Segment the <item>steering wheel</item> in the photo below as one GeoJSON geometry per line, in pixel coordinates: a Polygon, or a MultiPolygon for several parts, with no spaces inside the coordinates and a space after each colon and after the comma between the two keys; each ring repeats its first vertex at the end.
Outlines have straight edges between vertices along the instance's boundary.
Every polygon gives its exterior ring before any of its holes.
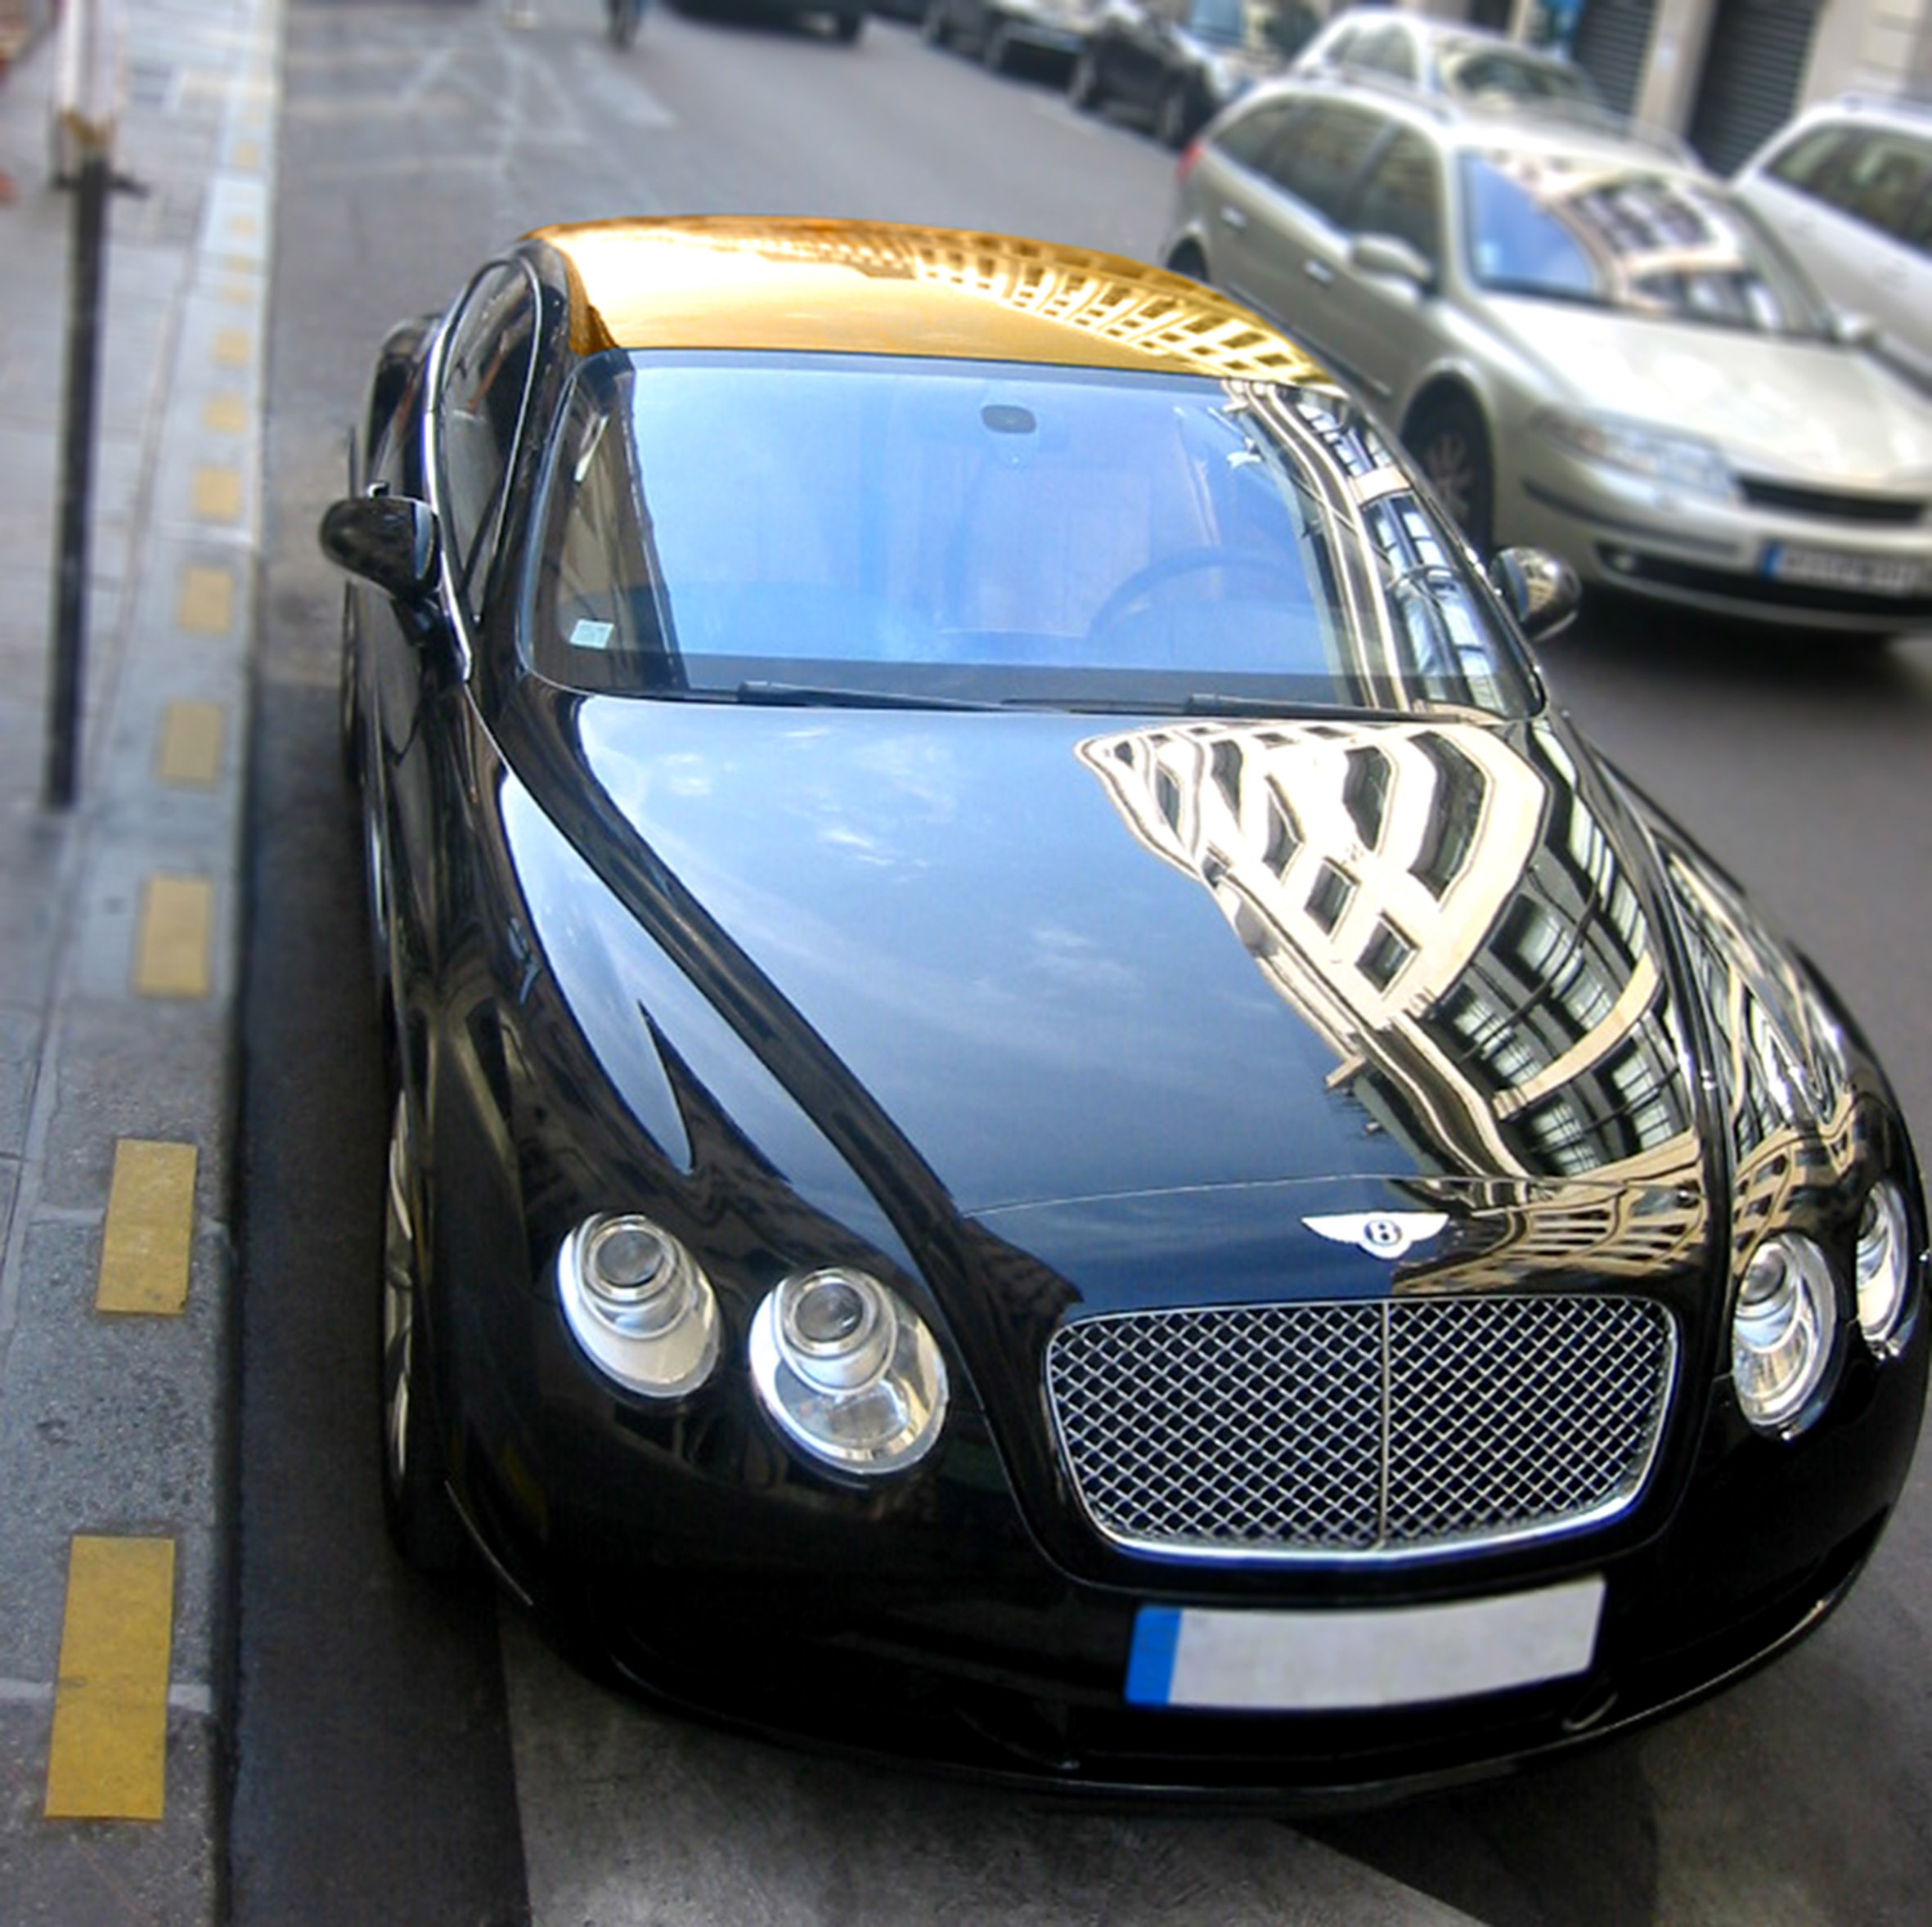
{"type": "Polygon", "coordinates": [[[1170,552],[1136,570],[1109,593],[1090,622],[1089,638],[1099,638],[1161,585],[1193,574],[1218,571],[1244,571],[1296,588],[1305,600],[1307,578],[1298,559],[1265,550],[1233,550],[1202,544],[1170,552]]]}

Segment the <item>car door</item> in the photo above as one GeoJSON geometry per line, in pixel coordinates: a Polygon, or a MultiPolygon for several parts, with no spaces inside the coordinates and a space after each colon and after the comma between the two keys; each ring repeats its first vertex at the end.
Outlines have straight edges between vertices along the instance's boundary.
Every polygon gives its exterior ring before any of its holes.
{"type": "Polygon", "coordinates": [[[1358,379],[1358,357],[1337,291],[1347,267],[1349,236],[1344,222],[1359,178],[1386,130],[1385,116],[1354,101],[1319,97],[1308,101],[1259,156],[1241,222],[1233,224],[1240,243],[1246,290],[1240,296],[1269,315],[1345,379],[1358,379]]]}
{"type": "Polygon", "coordinates": [[[1445,186],[1440,156],[1433,143],[1413,127],[1397,124],[1373,151],[1342,217],[1349,249],[1366,236],[1399,240],[1412,249],[1429,273],[1421,281],[1346,258],[1328,291],[1332,330],[1348,357],[1346,371],[1380,409],[1396,409],[1412,390],[1417,372],[1434,361],[1441,339],[1434,290],[1445,248],[1445,186]]]}
{"type": "Polygon", "coordinates": [[[1885,341],[1932,376],[1932,139],[1898,129],[1874,128],[1862,133],[1819,188],[1823,204],[1806,218],[1818,223],[1817,249],[1826,270],[1819,275],[1828,295],[1844,308],[1867,314],[1876,322],[1885,341]]]}
{"type": "Polygon", "coordinates": [[[474,280],[449,325],[430,398],[430,497],[439,522],[446,620],[436,633],[408,636],[379,653],[374,679],[393,912],[399,919],[398,935],[424,937],[438,928],[436,895],[442,877],[438,827],[461,811],[453,746],[463,739],[460,707],[470,700],[468,676],[501,547],[510,480],[523,424],[533,367],[538,303],[532,276],[521,261],[495,263],[474,280]]]}

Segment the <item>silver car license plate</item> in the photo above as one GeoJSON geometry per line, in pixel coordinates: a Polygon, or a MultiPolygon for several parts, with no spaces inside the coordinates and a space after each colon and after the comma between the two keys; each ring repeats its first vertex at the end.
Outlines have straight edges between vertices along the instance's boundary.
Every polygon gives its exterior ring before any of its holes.
{"type": "Polygon", "coordinates": [[[1423,1705],[1561,1679],[1586,1673],[1593,1658],[1605,1590],[1602,1577],[1593,1576],[1541,1590],[1445,1605],[1341,1611],[1141,1607],[1137,1617],[1126,1685],[1128,1702],[1141,1706],[1285,1712],[1334,1711],[1423,1705]]]}
{"type": "Polygon", "coordinates": [[[1775,580],[1798,584],[1838,588],[1863,593],[1904,597],[1921,592],[1932,573],[1925,564],[1914,559],[1868,556],[1791,544],[1773,544],[1767,552],[1763,572],[1775,580]]]}

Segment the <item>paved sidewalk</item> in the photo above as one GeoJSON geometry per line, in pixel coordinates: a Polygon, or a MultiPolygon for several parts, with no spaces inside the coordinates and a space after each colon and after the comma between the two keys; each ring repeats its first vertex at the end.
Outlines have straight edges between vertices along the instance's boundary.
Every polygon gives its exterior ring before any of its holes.
{"type": "Polygon", "coordinates": [[[17,193],[0,211],[0,1911],[8,1922],[213,1921],[221,1911],[232,1281],[230,1246],[245,752],[260,517],[260,422],[281,0],[137,0],[125,11],[128,97],[115,159],[146,191],[113,196],[109,222],[87,628],[86,734],[78,804],[62,815],[41,806],[73,201],[48,182],[54,38],[41,36],[0,84],[0,162],[17,193]]]}

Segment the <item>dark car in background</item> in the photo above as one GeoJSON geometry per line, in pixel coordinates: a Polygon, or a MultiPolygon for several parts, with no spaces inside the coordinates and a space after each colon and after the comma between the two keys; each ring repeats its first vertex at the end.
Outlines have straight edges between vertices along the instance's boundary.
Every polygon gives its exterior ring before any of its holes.
{"type": "Polygon", "coordinates": [[[1078,106],[1097,110],[1118,104],[1144,115],[1163,143],[1178,149],[1217,112],[1256,81],[1281,70],[1319,26],[1320,16],[1303,0],[1257,5],[1248,0],[1099,0],[1069,81],[1069,97],[1078,106]]]}
{"type": "Polygon", "coordinates": [[[1074,61],[1084,41],[1095,0],[929,0],[923,17],[922,33],[928,43],[975,52],[989,70],[1003,74],[1027,61],[1065,70],[1074,61]]]}

